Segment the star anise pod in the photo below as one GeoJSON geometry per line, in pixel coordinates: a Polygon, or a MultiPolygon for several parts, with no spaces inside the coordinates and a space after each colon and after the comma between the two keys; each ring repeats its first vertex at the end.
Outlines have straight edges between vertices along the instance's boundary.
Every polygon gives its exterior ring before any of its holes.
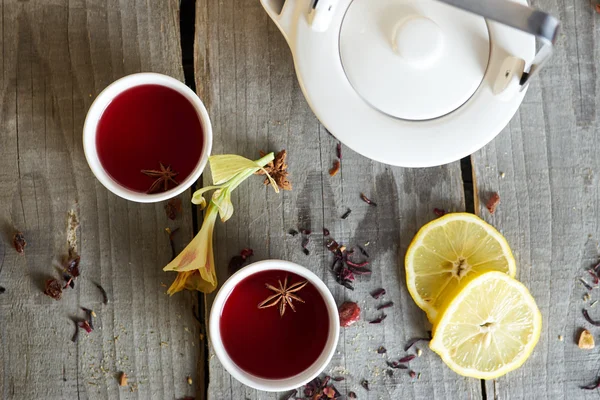
{"type": "Polygon", "coordinates": [[[295,313],[296,309],[292,302],[294,300],[304,303],[302,299],[294,293],[305,287],[308,281],[303,281],[295,283],[287,287],[288,278],[286,277],[283,283],[279,279],[279,289],[267,283],[266,287],[276,293],[269,297],[258,305],[258,309],[262,309],[278,305],[279,304],[280,315],[283,316],[288,305],[295,313]]]}
{"type": "MultiPolygon", "coordinates": [[[[264,172],[262,169],[256,172],[257,175],[265,175],[265,171],[271,176],[278,186],[280,188],[284,190],[292,190],[292,185],[288,178],[289,172],[288,174],[287,168],[288,166],[286,162],[287,154],[286,150],[282,150],[275,156],[274,160],[269,163],[264,167],[264,172]]],[[[265,178],[264,184],[268,186],[270,182],[268,178],[265,178]]],[[[263,157],[267,154],[260,150],[260,156],[263,157]]]]}
{"type": "Polygon", "coordinates": [[[142,173],[148,176],[156,179],[146,193],[155,193],[161,190],[165,193],[169,188],[169,183],[173,183],[176,187],[179,183],[173,178],[178,175],[178,172],[172,170],[170,165],[166,167],[160,161],[160,170],[141,170],[141,174],[142,173]]]}

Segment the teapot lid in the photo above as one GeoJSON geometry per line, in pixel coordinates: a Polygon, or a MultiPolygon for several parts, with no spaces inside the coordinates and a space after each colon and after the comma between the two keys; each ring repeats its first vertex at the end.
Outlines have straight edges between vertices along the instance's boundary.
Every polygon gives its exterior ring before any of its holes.
{"type": "Polygon", "coordinates": [[[405,120],[427,120],[443,116],[457,109],[470,98],[481,84],[487,68],[490,52],[489,32],[484,18],[433,0],[354,0],[349,6],[341,25],[339,43],[341,61],[345,73],[354,90],[372,107],[388,115],[405,120]]]}

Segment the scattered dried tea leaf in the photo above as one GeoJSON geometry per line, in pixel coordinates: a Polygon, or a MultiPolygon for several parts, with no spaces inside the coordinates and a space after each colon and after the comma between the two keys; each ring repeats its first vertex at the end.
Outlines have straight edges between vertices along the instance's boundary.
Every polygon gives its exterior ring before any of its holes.
{"type": "Polygon", "coordinates": [[[165,206],[165,210],[166,214],[169,219],[174,220],[177,218],[178,214],[180,214],[182,209],[182,202],[180,198],[176,197],[169,200],[165,206]]]}
{"type": "Polygon", "coordinates": [[[401,364],[397,361],[395,361],[389,362],[388,360],[387,365],[390,367],[396,369],[407,369],[409,368],[405,365],[401,364]]]}
{"type": "Polygon", "coordinates": [[[283,400],[290,400],[295,398],[297,393],[297,390],[292,390],[292,391],[285,395],[284,396],[282,399],[283,400]]]}
{"type": "Polygon", "coordinates": [[[370,257],[366,250],[363,247],[359,246],[358,245],[359,251],[360,249],[361,254],[368,258],[370,257]]]}
{"type": "Polygon", "coordinates": [[[350,215],[352,211],[351,209],[347,209],[347,210],[341,217],[341,219],[346,219],[350,215]]]}
{"type": "Polygon", "coordinates": [[[412,370],[409,372],[409,376],[413,379],[417,376],[416,372],[412,370]]]}
{"type": "Polygon", "coordinates": [[[593,349],[595,346],[594,338],[590,331],[586,329],[585,329],[581,332],[578,343],[578,347],[581,349],[593,349]]]}
{"type": "Polygon", "coordinates": [[[597,378],[596,382],[589,385],[583,386],[581,386],[581,389],[588,390],[594,390],[600,387],[600,377],[598,378],[597,378]]]}
{"type": "Polygon", "coordinates": [[[385,303],[377,307],[377,310],[380,310],[388,308],[393,306],[394,303],[390,301],[390,302],[385,303]]]}
{"type": "Polygon", "coordinates": [[[486,207],[490,213],[490,214],[494,214],[497,207],[500,202],[500,198],[499,193],[495,192],[493,193],[492,193],[486,204],[486,207]]]}
{"type": "Polygon", "coordinates": [[[367,391],[371,390],[369,388],[369,382],[366,380],[362,380],[361,382],[361,386],[367,390],[367,391]]]}
{"type": "Polygon", "coordinates": [[[347,397],[353,399],[357,399],[357,395],[352,391],[350,391],[349,393],[348,391],[347,397]]]}
{"type": "Polygon", "coordinates": [[[120,387],[127,386],[128,384],[128,378],[126,373],[124,372],[120,372],[119,376],[119,380],[118,382],[120,387]]]}
{"type": "Polygon", "coordinates": [[[330,235],[330,231],[328,229],[324,228],[323,229],[323,234],[324,236],[328,236],[330,235]]]}
{"type": "Polygon", "coordinates": [[[342,158],[342,151],[341,142],[338,142],[337,146],[336,147],[336,154],[337,158],[341,160],[342,158]]]}
{"type": "Polygon", "coordinates": [[[300,233],[294,229],[290,229],[288,232],[289,235],[294,236],[298,235],[300,233]]]}
{"type": "Polygon", "coordinates": [[[55,279],[48,279],[45,283],[45,287],[44,294],[49,295],[47,296],[51,297],[56,300],[60,300],[62,296],[62,285],[55,279]]]}
{"type": "MultiPolygon", "coordinates": [[[[260,175],[265,175],[265,170],[270,175],[277,185],[280,188],[284,190],[292,190],[292,185],[288,178],[289,174],[287,170],[288,166],[286,162],[287,154],[286,150],[281,150],[275,157],[273,161],[269,162],[263,169],[258,170],[255,174],[260,175]]],[[[269,185],[270,181],[267,176],[264,181],[264,185],[269,185]]],[[[267,153],[260,151],[260,156],[264,157],[267,153]]]]}
{"type": "Polygon", "coordinates": [[[596,321],[591,318],[587,310],[586,309],[582,309],[582,313],[585,319],[591,324],[595,326],[600,326],[600,321],[596,321]]]}
{"type": "Polygon", "coordinates": [[[367,197],[364,193],[360,193],[360,197],[363,201],[369,205],[373,206],[377,206],[377,203],[376,203],[367,197]]]}
{"type": "Polygon", "coordinates": [[[384,346],[380,346],[377,350],[378,355],[379,354],[383,354],[387,352],[387,350],[384,346]]]}
{"type": "Polygon", "coordinates": [[[106,290],[99,284],[98,283],[94,283],[94,284],[100,291],[102,295],[103,300],[103,304],[107,304],[108,302],[108,298],[106,290]]]}
{"type": "Polygon", "coordinates": [[[374,299],[378,299],[382,296],[386,294],[386,290],[382,288],[380,288],[371,293],[371,295],[374,299]]]}
{"type": "Polygon", "coordinates": [[[357,303],[351,302],[345,302],[339,307],[339,311],[340,325],[343,327],[348,327],[352,325],[357,322],[360,318],[360,314],[361,312],[360,308],[357,303]]]}
{"type": "Polygon", "coordinates": [[[6,289],[4,287],[0,286],[0,294],[1,294],[5,293],[6,289]]]}
{"type": "Polygon", "coordinates": [[[13,245],[15,249],[19,254],[23,254],[27,243],[24,236],[22,232],[16,232],[13,237],[13,245]]]}
{"type": "Polygon", "coordinates": [[[429,342],[431,339],[431,332],[429,332],[430,336],[428,337],[418,337],[410,339],[407,343],[404,348],[404,351],[407,351],[413,346],[417,343],[421,341],[425,341],[429,342]]]}
{"type": "Polygon", "coordinates": [[[382,314],[382,315],[374,320],[368,322],[371,324],[378,324],[385,320],[387,317],[387,315],[386,314],[382,314]]]}
{"type": "Polygon", "coordinates": [[[329,171],[329,175],[332,177],[336,175],[339,171],[341,166],[340,161],[336,160],[335,160],[332,167],[329,171]]]}

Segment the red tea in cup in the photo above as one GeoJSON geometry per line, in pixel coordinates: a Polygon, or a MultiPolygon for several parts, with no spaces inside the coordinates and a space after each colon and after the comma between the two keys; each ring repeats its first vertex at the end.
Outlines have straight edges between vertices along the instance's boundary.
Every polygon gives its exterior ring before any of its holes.
{"type": "Polygon", "coordinates": [[[320,357],[325,348],[329,333],[329,316],[327,306],[323,297],[315,286],[309,282],[300,290],[293,293],[305,302],[292,300],[295,312],[288,306],[281,316],[279,304],[265,308],[257,307],[265,300],[277,293],[267,288],[266,283],[278,288],[287,282],[287,287],[307,280],[289,271],[277,270],[265,270],[251,275],[238,282],[225,301],[220,318],[220,333],[223,346],[231,359],[239,368],[257,377],[268,379],[285,379],[296,375],[306,370],[320,357]]]}
{"type": "MultiPolygon", "coordinates": [[[[197,166],[202,154],[204,138],[199,115],[188,99],[174,89],[156,84],[145,84],[129,88],[116,96],[103,111],[97,126],[96,135],[96,144],[98,157],[103,168],[120,185],[133,191],[147,193],[156,179],[141,172],[143,170],[161,170],[160,163],[178,173],[174,178],[179,183],[185,180],[197,166]]],[[[175,183],[169,182],[168,189],[175,187],[175,183]]]]}

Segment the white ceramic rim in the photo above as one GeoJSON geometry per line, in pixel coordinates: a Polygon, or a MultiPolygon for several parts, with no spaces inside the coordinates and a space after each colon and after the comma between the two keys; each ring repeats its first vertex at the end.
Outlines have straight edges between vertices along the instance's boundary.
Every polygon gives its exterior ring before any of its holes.
{"type": "Polygon", "coordinates": [[[208,113],[203,103],[197,95],[183,83],[176,79],[166,75],[155,73],[136,73],[117,80],[104,89],[96,98],[88,110],[83,129],[83,144],[85,156],[91,170],[102,185],[115,194],[125,199],[141,203],[154,203],[170,199],[189,189],[195,181],[199,179],[206,165],[212,149],[212,127],[208,113]],[[124,187],[116,181],[106,172],[99,159],[96,146],[96,132],[98,123],[105,109],[116,96],[133,87],[150,84],[164,86],[176,91],[185,97],[192,105],[196,111],[203,130],[203,149],[197,165],[187,178],[175,187],[165,192],[149,194],[137,192],[124,187]]]}
{"type": "Polygon", "coordinates": [[[255,389],[272,392],[285,391],[293,389],[308,383],[319,375],[328,365],[336,350],[338,341],[340,328],[339,317],[336,303],[330,291],[320,278],[308,269],[292,262],[281,260],[265,260],[250,264],[232,275],[223,285],[216,296],[211,309],[209,320],[209,335],[216,356],[227,371],[236,379],[246,385],[255,389]],[[220,316],[225,303],[231,292],[238,283],[250,275],[269,270],[281,270],[288,271],[303,277],[316,287],[324,299],[329,315],[329,334],[324,348],[318,359],[307,369],[299,374],[289,378],[273,380],[257,377],[243,370],[234,363],[227,353],[222,342],[220,332],[220,316]]]}

